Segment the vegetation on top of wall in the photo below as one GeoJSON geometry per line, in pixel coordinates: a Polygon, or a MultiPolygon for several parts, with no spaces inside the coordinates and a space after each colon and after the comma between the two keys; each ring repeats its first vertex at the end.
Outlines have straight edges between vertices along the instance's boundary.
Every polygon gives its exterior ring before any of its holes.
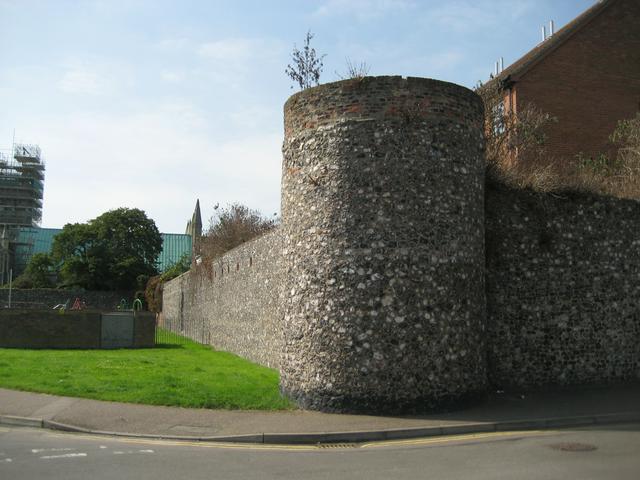
{"type": "Polygon", "coordinates": [[[485,154],[488,167],[497,174],[514,168],[516,156],[519,164],[526,163],[533,163],[538,164],[546,159],[546,127],[558,122],[556,118],[538,108],[535,104],[519,105],[517,112],[505,103],[505,96],[503,88],[499,82],[495,81],[486,84],[478,83],[475,90],[482,99],[485,109],[485,133],[486,137],[485,154]]]}
{"type": "Polygon", "coordinates": [[[611,145],[609,152],[601,152],[594,156],[588,156],[582,153],[577,156],[577,176],[576,186],[581,189],[592,191],[596,193],[622,198],[640,199],[640,112],[633,118],[620,120],[609,138],[611,145]]]}
{"type": "Polygon", "coordinates": [[[619,159],[626,162],[635,163],[640,163],[640,112],[638,112],[634,118],[622,120],[618,123],[617,127],[611,136],[611,140],[619,145],[617,154],[619,159]]]}
{"type": "Polygon", "coordinates": [[[153,276],[149,278],[145,288],[144,295],[148,310],[156,313],[162,311],[162,300],[163,284],[181,275],[190,269],[190,254],[184,254],[177,262],[167,268],[164,272],[159,275],[153,276]]]}
{"type": "Polygon", "coordinates": [[[486,138],[485,151],[487,178],[522,188],[531,188],[544,191],[552,190],[555,184],[552,159],[548,158],[546,151],[546,129],[557,122],[556,118],[541,110],[533,103],[520,106],[517,112],[505,104],[505,96],[503,87],[497,80],[484,84],[480,81],[474,90],[482,99],[485,109],[485,134],[486,138]]]}
{"type": "Polygon", "coordinates": [[[266,217],[260,212],[240,204],[235,203],[223,208],[215,207],[216,214],[210,218],[208,229],[198,241],[198,252],[202,264],[209,262],[240,245],[272,230],[280,223],[275,213],[271,218],[266,217]]]}
{"type": "MultiPolygon", "coordinates": [[[[193,265],[196,272],[210,276],[213,265],[213,261],[238,246],[273,230],[279,223],[277,216],[267,218],[258,211],[237,203],[224,207],[214,206],[215,213],[209,220],[209,227],[195,243],[193,265]]],[[[188,257],[183,257],[180,261],[161,274],[150,278],[147,284],[144,295],[146,300],[148,309],[153,312],[162,312],[162,292],[164,283],[188,271],[190,266],[188,257]]]]}
{"type": "MultiPolygon", "coordinates": [[[[213,260],[223,255],[234,248],[259,236],[263,235],[277,227],[279,221],[276,215],[271,218],[264,217],[259,211],[250,209],[243,205],[236,203],[222,208],[215,206],[216,214],[210,218],[208,228],[202,237],[198,238],[195,247],[193,265],[196,272],[210,277],[213,266],[213,260]]],[[[148,309],[154,312],[162,311],[163,284],[189,270],[189,258],[184,256],[181,260],[162,274],[150,278],[145,289],[145,297],[148,309]]]]}
{"type": "Polygon", "coordinates": [[[315,49],[311,47],[310,43],[314,36],[309,29],[306,35],[302,51],[298,49],[295,45],[291,55],[292,59],[292,63],[288,64],[285,72],[289,78],[299,86],[300,90],[302,90],[319,85],[319,80],[323,67],[323,60],[326,56],[325,54],[318,56],[315,49]]]}
{"type": "Polygon", "coordinates": [[[480,83],[475,90],[483,99],[485,111],[487,181],[502,183],[518,188],[526,188],[542,192],[582,192],[624,198],[640,199],[640,114],[636,114],[635,118],[621,120],[610,136],[610,149],[592,156],[580,153],[571,161],[549,157],[546,151],[546,130],[558,121],[532,104],[519,106],[517,114],[504,104],[504,95],[502,87],[497,80],[484,85],[480,83]]]}
{"type": "Polygon", "coordinates": [[[336,71],[335,73],[337,77],[341,80],[353,79],[362,80],[368,75],[370,70],[370,66],[365,62],[359,62],[361,63],[353,62],[348,56],[345,60],[346,64],[346,73],[342,74],[336,71]]]}

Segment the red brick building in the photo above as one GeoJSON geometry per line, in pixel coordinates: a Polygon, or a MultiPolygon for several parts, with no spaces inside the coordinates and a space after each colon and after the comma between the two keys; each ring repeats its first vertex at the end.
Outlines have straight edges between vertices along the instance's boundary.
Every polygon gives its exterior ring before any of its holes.
{"type": "Polygon", "coordinates": [[[548,157],[563,162],[573,160],[579,152],[592,157],[600,152],[610,151],[609,137],[619,120],[634,117],[640,109],[640,0],[601,0],[500,73],[493,81],[499,82],[505,94],[504,108],[509,109],[533,103],[544,112],[551,113],[559,122],[548,130],[548,157]]]}

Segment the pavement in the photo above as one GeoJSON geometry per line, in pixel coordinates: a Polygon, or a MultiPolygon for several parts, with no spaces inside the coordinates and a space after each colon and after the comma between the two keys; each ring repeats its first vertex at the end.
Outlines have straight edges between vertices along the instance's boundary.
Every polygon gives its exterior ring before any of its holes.
{"type": "Polygon", "coordinates": [[[482,404],[463,410],[439,414],[402,416],[330,414],[298,410],[273,412],[193,409],[109,402],[0,389],[0,424],[48,428],[56,430],[121,436],[199,441],[242,442],[279,444],[340,443],[372,441],[497,431],[543,429],[608,424],[640,421],[640,384],[602,388],[585,388],[534,393],[495,392],[482,404]]]}

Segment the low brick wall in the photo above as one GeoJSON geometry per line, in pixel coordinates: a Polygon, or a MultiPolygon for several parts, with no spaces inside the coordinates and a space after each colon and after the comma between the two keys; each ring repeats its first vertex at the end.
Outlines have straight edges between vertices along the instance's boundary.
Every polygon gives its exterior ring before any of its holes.
{"type": "MultiPolygon", "coordinates": [[[[0,347],[7,348],[95,349],[101,348],[102,320],[102,313],[98,311],[68,311],[61,315],[58,311],[48,310],[43,311],[31,310],[0,310],[0,347]]],[[[135,315],[134,326],[134,347],[153,347],[155,335],[155,315],[148,312],[141,312],[135,315]]]]}
{"type": "Polygon", "coordinates": [[[134,327],[134,347],[138,348],[151,347],[155,346],[155,332],[156,318],[154,313],[150,312],[139,312],[135,314],[134,327]]]}

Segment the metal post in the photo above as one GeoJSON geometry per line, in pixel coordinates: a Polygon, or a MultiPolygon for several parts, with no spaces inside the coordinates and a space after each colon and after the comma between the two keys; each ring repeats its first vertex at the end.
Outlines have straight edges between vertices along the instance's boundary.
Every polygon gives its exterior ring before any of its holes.
{"type": "Polygon", "coordinates": [[[8,306],[9,310],[11,308],[12,292],[12,269],[10,269],[9,272],[9,289],[8,302],[8,306]]]}

